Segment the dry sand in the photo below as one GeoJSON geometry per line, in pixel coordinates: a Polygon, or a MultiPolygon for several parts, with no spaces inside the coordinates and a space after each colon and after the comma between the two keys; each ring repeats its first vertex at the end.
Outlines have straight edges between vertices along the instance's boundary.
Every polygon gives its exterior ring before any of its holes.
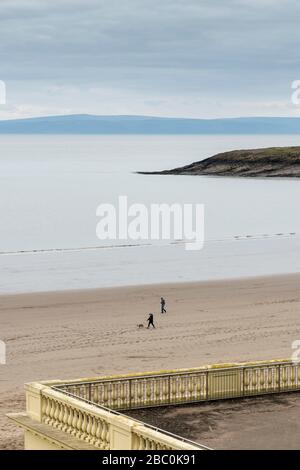
{"type": "Polygon", "coordinates": [[[107,289],[0,296],[1,339],[7,344],[7,364],[0,366],[0,448],[22,448],[22,433],[3,416],[8,412],[25,410],[23,386],[24,382],[58,378],[63,379],[93,376],[109,373],[122,373],[197,366],[212,363],[290,357],[292,351],[291,344],[295,339],[300,339],[300,274],[291,275],[223,281],[107,289]],[[147,314],[152,311],[155,315],[156,330],[137,329],[137,323],[146,323],[147,314]],[[168,313],[164,315],[159,314],[159,299],[162,294],[167,300],[168,313]]]}

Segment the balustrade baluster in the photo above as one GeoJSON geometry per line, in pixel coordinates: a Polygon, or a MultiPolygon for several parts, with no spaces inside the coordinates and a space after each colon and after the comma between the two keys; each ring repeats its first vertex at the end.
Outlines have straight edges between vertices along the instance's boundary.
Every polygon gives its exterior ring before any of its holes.
{"type": "Polygon", "coordinates": [[[96,433],[95,438],[96,436],[95,445],[100,448],[101,448],[101,437],[102,433],[101,420],[97,420],[96,425],[96,433]]]}
{"type": "Polygon", "coordinates": [[[86,429],[87,431],[87,414],[85,413],[83,413],[83,417],[81,429],[82,429],[82,432],[80,438],[81,436],[81,439],[85,440],[87,436],[86,429]]]}
{"type": "Polygon", "coordinates": [[[66,409],[68,409],[68,413],[67,428],[66,432],[69,434],[71,434],[72,430],[73,430],[72,426],[73,420],[73,414],[74,412],[72,407],[68,408],[66,409]]]}

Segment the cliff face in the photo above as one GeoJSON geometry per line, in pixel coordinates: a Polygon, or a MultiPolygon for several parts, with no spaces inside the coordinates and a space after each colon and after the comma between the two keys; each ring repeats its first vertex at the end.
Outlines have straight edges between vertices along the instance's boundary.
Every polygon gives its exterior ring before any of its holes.
{"type": "Polygon", "coordinates": [[[248,177],[300,177],[300,147],[276,147],[272,148],[245,150],[238,150],[221,153],[206,159],[186,166],[159,172],[151,172],[151,174],[197,175],[233,176],[248,177]]]}

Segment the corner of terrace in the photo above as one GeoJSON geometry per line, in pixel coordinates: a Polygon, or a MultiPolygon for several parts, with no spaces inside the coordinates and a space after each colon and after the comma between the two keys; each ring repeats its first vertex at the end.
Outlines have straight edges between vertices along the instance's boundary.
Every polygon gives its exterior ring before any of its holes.
{"type": "Polygon", "coordinates": [[[10,414],[7,416],[24,430],[24,449],[36,449],[105,450],[205,450],[209,448],[166,430],[161,429],[126,415],[135,410],[144,410],[159,407],[186,405],[228,399],[252,397],[300,390],[300,366],[288,360],[274,360],[261,362],[215,365],[197,368],[103,377],[66,381],[52,381],[26,384],[26,412],[10,414]]]}

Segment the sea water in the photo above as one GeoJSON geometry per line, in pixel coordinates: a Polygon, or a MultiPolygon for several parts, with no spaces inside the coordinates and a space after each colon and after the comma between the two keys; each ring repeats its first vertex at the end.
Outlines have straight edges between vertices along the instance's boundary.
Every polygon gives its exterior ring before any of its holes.
{"type": "Polygon", "coordinates": [[[201,160],[222,151],[273,146],[300,145],[300,136],[72,136],[0,136],[0,292],[5,293],[98,287],[167,282],[175,282],[295,272],[300,271],[300,219],[299,215],[300,179],[263,179],[191,176],[162,176],[140,175],[135,172],[167,169],[201,160]],[[126,195],[129,202],[149,205],[153,203],[197,203],[205,205],[205,241],[203,251],[187,252],[182,244],[164,243],[125,242],[128,246],[116,247],[116,241],[99,241],[96,236],[96,209],[100,203],[111,203],[117,205],[119,195],[126,195]]]}

